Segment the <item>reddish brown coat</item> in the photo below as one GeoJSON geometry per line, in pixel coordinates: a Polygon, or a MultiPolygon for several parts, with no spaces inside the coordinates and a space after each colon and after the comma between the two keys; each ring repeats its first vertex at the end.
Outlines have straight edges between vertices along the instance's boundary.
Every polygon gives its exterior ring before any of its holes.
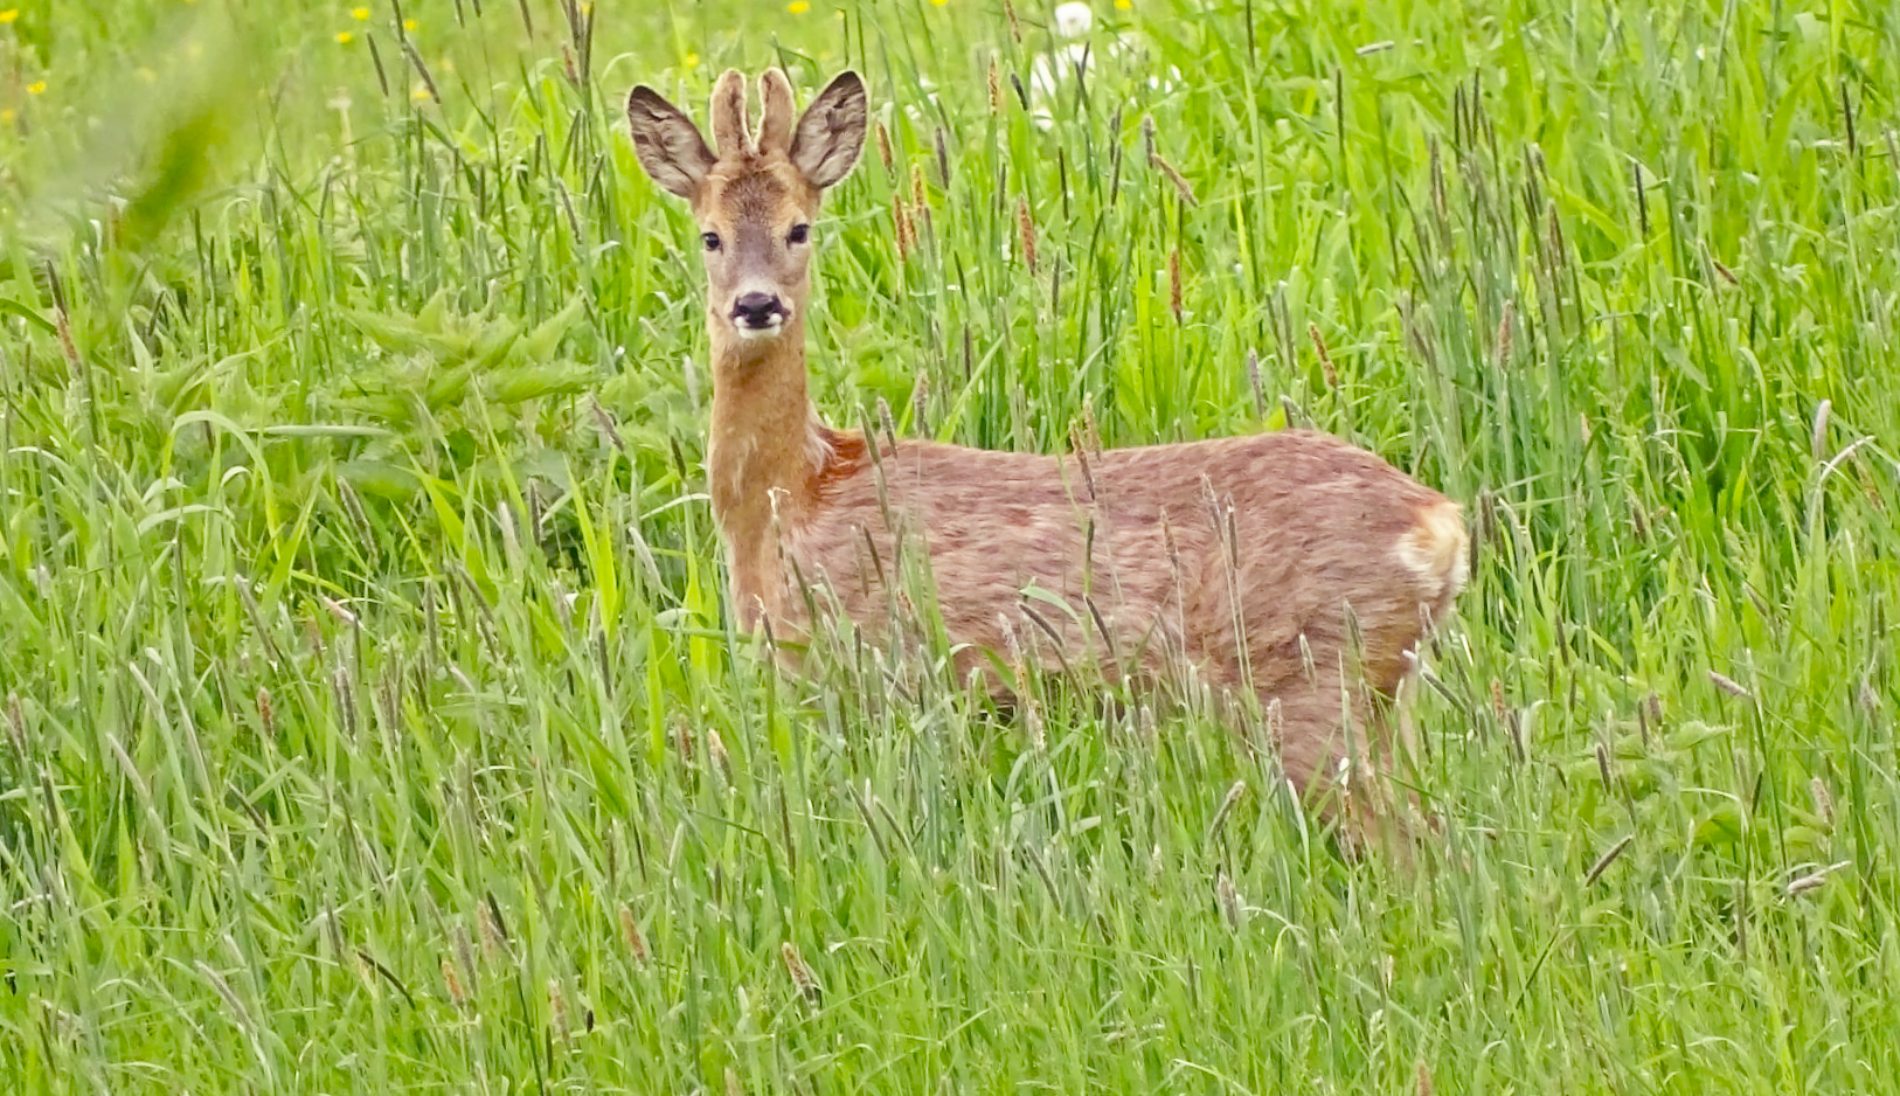
{"type": "Polygon", "coordinates": [[[1376,721],[1360,684],[1388,697],[1397,691],[1432,620],[1444,614],[1466,579],[1467,540],[1458,506],[1369,453],[1322,434],[1298,431],[1055,457],[901,440],[873,451],[861,435],[824,427],[807,399],[804,330],[809,291],[802,227],[816,212],[819,195],[856,161],[866,114],[861,83],[841,76],[793,128],[789,85],[775,72],[761,79],[767,111],[756,148],[747,142],[742,78],[728,72],[715,93],[716,159],[681,114],[647,89],[636,89],[629,112],[640,160],[657,181],[692,201],[710,247],[708,313],[715,375],[709,466],[714,511],[728,546],[732,592],[741,621],[789,640],[811,633],[810,604],[879,635],[890,620],[901,554],[921,552],[960,670],[975,670],[1006,645],[1072,665],[1091,661],[1109,675],[1194,679],[1221,692],[1251,691],[1277,717],[1285,768],[1302,787],[1327,786],[1337,763],[1364,743],[1351,737],[1376,721]],[[779,312],[769,331],[746,321],[738,295],[770,291],[779,312]]]}

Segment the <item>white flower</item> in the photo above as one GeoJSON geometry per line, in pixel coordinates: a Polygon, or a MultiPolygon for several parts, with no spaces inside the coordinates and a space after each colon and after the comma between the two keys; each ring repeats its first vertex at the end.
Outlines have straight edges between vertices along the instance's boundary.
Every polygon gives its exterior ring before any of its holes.
{"type": "Polygon", "coordinates": [[[1055,55],[1039,54],[1032,61],[1030,87],[1035,96],[1052,98],[1056,96],[1062,81],[1080,70],[1086,70],[1092,63],[1088,47],[1080,42],[1059,47],[1055,55]]]}
{"type": "Polygon", "coordinates": [[[1062,37],[1073,38],[1087,34],[1092,27],[1093,17],[1092,9],[1085,3],[1080,0],[1070,0],[1057,6],[1053,14],[1056,32],[1062,37]]]}
{"type": "Polygon", "coordinates": [[[1072,42],[1057,48],[1055,54],[1039,54],[1032,59],[1030,85],[1032,101],[1032,120],[1039,129],[1046,131],[1053,127],[1054,121],[1051,109],[1057,99],[1062,81],[1080,70],[1087,70],[1093,62],[1086,44],[1072,42]]]}

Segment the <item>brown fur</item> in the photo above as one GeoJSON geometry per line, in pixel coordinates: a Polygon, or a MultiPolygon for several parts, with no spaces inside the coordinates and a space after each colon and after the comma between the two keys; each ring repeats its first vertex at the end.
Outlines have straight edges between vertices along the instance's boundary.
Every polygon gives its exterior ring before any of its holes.
{"type": "MultiPolygon", "coordinates": [[[[818,420],[807,397],[804,339],[808,253],[762,245],[745,258],[709,262],[709,320],[715,375],[709,463],[713,507],[729,550],[732,591],[741,622],[787,638],[810,631],[808,604],[840,614],[875,636],[889,621],[900,552],[922,552],[960,671],[975,671],[1008,642],[1005,629],[1026,636],[1025,590],[1040,590],[1037,631],[1068,665],[1091,660],[1111,676],[1195,677],[1223,693],[1252,693],[1276,717],[1287,775],[1307,791],[1333,786],[1346,757],[1366,758],[1363,729],[1381,725],[1373,697],[1395,695],[1432,620],[1444,614],[1466,579],[1467,542],[1459,507],[1370,454],[1324,434],[1297,431],[1055,457],[901,440],[874,452],[861,433],[831,430],[818,420]],[[774,339],[743,338],[725,315],[728,294],[764,279],[787,299],[790,319],[774,339]]],[[[767,241],[815,215],[822,186],[779,141],[752,153],[724,156],[704,174],[691,200],[703,226],[735,240],[750,229],[767,241]]],[[[806,161],[828,176],[857,157],[865,114],[861,83],[836,81],[795,130],[806,161]]],[[[775,93],[766,86],[767,126],[777,133],[775,93]]],[[[641,160],[656,177],[676,165],[649,162],[641,160]]]]}
{"type": "Polygon", "coordinates": [[[781,70],[771,69],[760,76],[759,82],[762,110],[758,139],[758,150],[761,155],[790,154],[794,121],[794,98],[790,83],[781,70]]]}
{"type": "Polygon", "coordinates": [[[721,159],[740,160],[750,155],[745,82],[740,74],[728,69],[717,82],[712,97],[710,110],[716,147],[721,159]]]}

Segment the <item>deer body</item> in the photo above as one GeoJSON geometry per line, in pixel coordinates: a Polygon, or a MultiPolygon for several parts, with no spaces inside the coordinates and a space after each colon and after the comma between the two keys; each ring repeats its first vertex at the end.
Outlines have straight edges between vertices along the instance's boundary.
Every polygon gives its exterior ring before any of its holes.
{"type": "Polygon", "coordinates": [[[889,438],[878,442],[824,426],[808,402],[804,348],[808,226],[821,191],[848,173],[863,142],[863,87],[851,73],[833,82],[794,127],[789,84],[774,70],[761,79],[765,111],[756,147],[747,140],[743,79],[727,72],[714,94],[715,157],[686,118],[647,89],[636,89],[628,106],[637,152],[655,181],[692,201],[707,245],[714,394],[708,463],[714,512],[728,548],[733,598],[742,623],[785,637],[809,633],[812,612],[841,615],[876,636],[891,618],[906,556],[926,558],[938,610],[965,672],[1011,644],[1071,663],[1088,659],[1112,676],[1192,674],[1217,690],[1249,690],[1277,717],[1287,774],[1305,789],[1326,784],[1337,761],[1359,753],[1355,736],[1376,719],[1358,683],[1387,696],[1397,691],[1433,618],[1444,613],[1466,579],[1466,538],[1458,506],[1369,453],[1322,434],[1298,431],[1052,457],[889,438]]]}

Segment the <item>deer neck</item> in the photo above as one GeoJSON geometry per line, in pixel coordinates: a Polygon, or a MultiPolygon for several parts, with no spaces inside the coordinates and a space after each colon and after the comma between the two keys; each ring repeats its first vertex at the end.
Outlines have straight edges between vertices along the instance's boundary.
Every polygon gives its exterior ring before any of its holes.
{"type": "Polygon", "coordinates": [[[763,342],[739,339],[722,317],[710,322],[713,357],[713,397],[708,462],[713,511],[737,563],[746,562],[771,541],[774,520],[783,528],[795,522],[809,502],[824,454],[824,431],[809,402],[802,317],[796,317],[778,338],[763,342]]]}

